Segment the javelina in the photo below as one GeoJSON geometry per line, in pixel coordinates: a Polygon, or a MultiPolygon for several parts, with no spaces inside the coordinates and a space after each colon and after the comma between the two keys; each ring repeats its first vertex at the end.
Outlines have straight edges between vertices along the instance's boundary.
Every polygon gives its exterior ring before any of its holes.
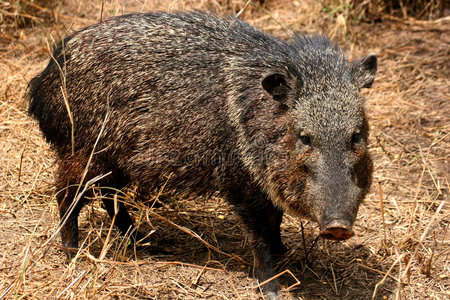
{"type": "MultiPolygon", "coordinates": [[[[353,234],[352,227],[359,206],[370,186],[372,165],[367,149],[368,125],[359,91],[372,85],[378,62],[373,54],[351,63],[326,37],[297,35],[288,41],[277,39],[233,17],[221,18],[202,12],[174,13],[155,12],[119,16],[88,27],[69,36],[57,47],[46,69],[31,81],[29,87],[30,104],[28,112],[36,118],[45,137],[56,152],[59,167],[57,175],[58,200],[61,219],[68,213],[68,218],[61,230],[62,241],[69,257],[78,246],[78,214],[88,199],[83,198],[70,210],[79,183],[110,172],[98,185],[120,189],[131,182],[145,189],[155,188],[167,182],[167,189],[200,194],[218,191],[232,204],[251,235],[255,257],[255,277],[262,282],[274,275],[273,257],[286,251],[280,236],[280,225],[284,210],[316,221],[320,225],[322,237],[337,240],[349,239],[353,234]],[[84,168],[88,165],[88,171],[84,177],[84,168]]],[[[122,203],[114,222],[122,232],[127,232],[134,224],[122,203]]],[[[277,290],[276,279],[264,285],[264,290],[273,295],[277,290]]],[[[103,199],[109,215],[115,215],[112,200],[103,199]]]]}

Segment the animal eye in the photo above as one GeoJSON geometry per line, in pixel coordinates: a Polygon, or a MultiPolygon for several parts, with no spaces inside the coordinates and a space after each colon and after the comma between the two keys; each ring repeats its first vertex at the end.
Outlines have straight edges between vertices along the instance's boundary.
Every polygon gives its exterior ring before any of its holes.
{"type": "Polygon", "coordinates": [[[299,135],[299,138],[304,145],[310,146],[311,144],[311,140],[309,136],[305,135],[299,135]]]}
{"type": "Polygon", "coordinates": [[[354,133],[352,136],[351,141],[352,145],[354,145],[360,143],[362,139],[362,134],[358,132],[359,133],[354,133]]]}

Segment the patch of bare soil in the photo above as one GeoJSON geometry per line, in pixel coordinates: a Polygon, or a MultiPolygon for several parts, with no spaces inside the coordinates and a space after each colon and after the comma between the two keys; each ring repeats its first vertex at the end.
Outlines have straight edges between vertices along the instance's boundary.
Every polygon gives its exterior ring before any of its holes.
{"type": "MultiPolygon", "coordinates": [[[[66,262],[57,233],[58,217],[53,184],[55,167],[53,155],[43,139],[35,122],[27,116],[25,93],[27,82],[46,66],[54,42],[76,30],[110,16],[133,11],[200,9],[214,11],[219,14],[238,13],[247,1],[125,1],[115,0],[101,1],[79,0],[53,1],[18,1],[0,2],[0,246],[0,298],[147,299],[257,299],[263,296],[252,288],[252,257],[245,232],[228,204],[213,195],[210,199],[183,197],[157,200],[155,195],[146,203],[134,203],[132,188],[118,195],[130,204],[130,209],[142,232],[147,232],[150,246],[142,249],[129,247],[127,239],[120,237],[103,208],[95,201],[83,210],[80,219],[80,240],[83,245],[76,261],[66,262]],[[163,204],[152,207],[153,200],[163,204]],[[9,4],[23,4],[23,9],[9,4]]],[[[376,166],[373,187],[359,213],[355,230],[358,234],[349,241],[338,243],[317,239],[318,229],[310,222],[287,216],[282,225],[283,239],[290,250],[278,265],[284,297],[298,299],[448,299],[450,295],[449,187],[450,121],[450,19],[445,15],[428,20],[394,16],[378,11],[376,22],[362,23],[342,1],[267,1],[253,1],[243,10],[241,17],[258,27],[283,37],[289,36],[292,30],[326,34],[334,38],[355,58],[374,51],[379,58],[379,69],[374,86],[366,94],[371,127],[371,148],[376,166]]]]}

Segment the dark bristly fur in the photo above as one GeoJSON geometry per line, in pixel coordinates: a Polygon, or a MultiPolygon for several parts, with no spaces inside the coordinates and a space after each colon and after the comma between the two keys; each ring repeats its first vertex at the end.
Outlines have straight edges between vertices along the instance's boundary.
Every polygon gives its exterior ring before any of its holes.
{"type": "MultiPolygon", "coordinates": [[[[325,235],[337,239],[348,238],[359,206],[370,186],[372,165],[367,149],[368,126],[359,89],[371,87],[376,69],[376,57],[372,54],[352,64],[325,36],[297,36],[289,41],[282,41],[234,18],[221,18],[201,12],[179,13],[154,12],[119,16],[88,27],[68,37],[59,45],[45,70],[31,81],[29,87],[30,104],[28,112],[36,118],[45,137],[56,152],[59,166],[57,177],[58,199],[61,219],[69,210],[91,153],[94,153],[84,182],[98,175],[112,172],[97,185],[120,189],[132,181],[143,190],[151,190],[164,184],[169,176],[166,189],[203,194],[218,190],[234,207],[251,235],[255,257],[255,276],[261,282],[273,276],[273,256],[285,252],[280,235],[280,225],[284,210],[316,220],[323,229],[332,221],[345,224],[328,228],[325,235]],[[73,116],[74,145],[71,138],[72,127],[68,110],[73,116]]],[[[83,198],[77,204],[61,231],[63,246],[69,250],[78,248],[78,214],[87,200],[83,198]]],[[[124,232],[134,225],[122,203],[114,223],[124,232]]],[[[263,286],[266,292],[274,296],[278,288],[275,279],[263,286]]],[[[113,202],[105,199],[104,203],[109,214],[114,215],[113,202]]]]}

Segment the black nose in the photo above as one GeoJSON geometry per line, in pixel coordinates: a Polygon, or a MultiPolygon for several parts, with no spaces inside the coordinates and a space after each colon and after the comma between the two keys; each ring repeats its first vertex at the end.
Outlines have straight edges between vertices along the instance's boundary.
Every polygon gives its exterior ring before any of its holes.
{"type": "Polygon", "coordinates": [[[319,235],[323,238],[337,241],[346,240],[350,238],[354,235],[351,224],[345,220],[333,219],[333,220],[323,227],[319,235]]]}

